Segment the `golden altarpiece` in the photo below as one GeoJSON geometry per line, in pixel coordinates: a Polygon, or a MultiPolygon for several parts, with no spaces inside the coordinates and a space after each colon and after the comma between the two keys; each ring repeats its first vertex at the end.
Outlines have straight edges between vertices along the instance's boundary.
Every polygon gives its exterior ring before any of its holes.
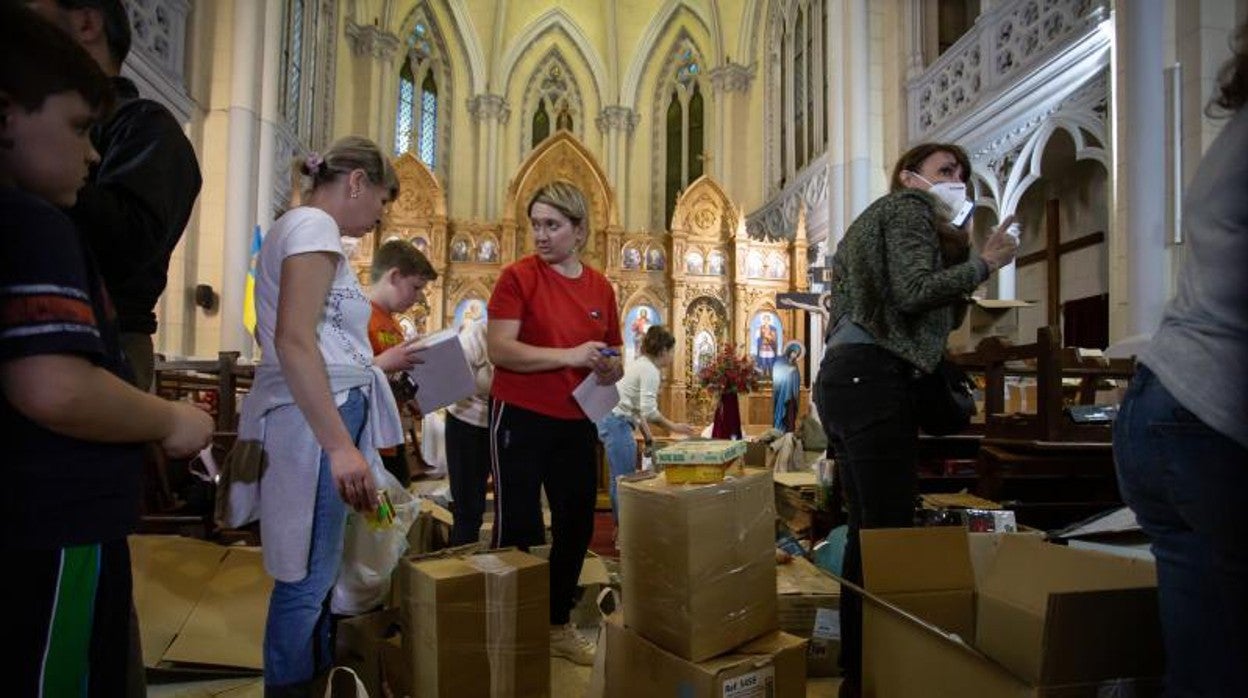
{"type": "Polygon", "coordinates": [[[677,339],[675,358],[660,395],[660,407],[672,420],[709,424],[715,400],[697,385],[696,370],[727,343],[752,354],[764,372],[764,388],[742,399],[742,424],[764,427],[771,424],[770,359],[780,354],[788,341],[804,340],[796,311],[776,308],[776,293],[806,290],[807,249],[804,227],[800,222],[793,241],[760,241],[746,237],[743,213],[716,181],[705,175],[689,185],[677,201],[670,231],[627,231],[621,228],[615,192],[597,160],[570,132],[560,130],[535,148],[510,181],[501,221],[448,220],[444,189],[430,170],[408,152],[395,161],[402,192],[385,214],[380,234],[364,237],[352,259],[365,283],[373,252],[380,242],[398,237],[409,241],[426,253],[441,276],[426,288],[426,300],[399,318],[408,333],[427,333],[484,315],[490,293],[502,267],[534,251],[525,208],[533,193],[550,181],[565,180],[577,185],[588,199],[591,231],[582,254],[583,261],[604,273],[617,291],[626,362],[638,354],[645,330],[652,324],[668,324],[677,339]]]}

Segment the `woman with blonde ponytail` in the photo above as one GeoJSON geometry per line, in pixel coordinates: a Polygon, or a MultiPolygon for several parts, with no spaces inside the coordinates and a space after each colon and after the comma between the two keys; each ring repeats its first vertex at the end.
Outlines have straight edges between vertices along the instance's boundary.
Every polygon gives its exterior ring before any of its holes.
{"type": "Polygon", "coordinates": [[[262,357],[251,392],[244,401],[240,437],[263,441],[267,467],[262,478],[261,526],[266,570],[275,578],[264,641],[265,695],[307,695],[314,677],[332,667],[328,599],[339,570],[348,507],[367,512],[375,507],[374,469],[381,467],[376,449],[403,441],[398,413],[384,373],[409,368],[421,359],[409,344],[399,345],[374,358],[366,332],[371,306],[343,252],[342,237],[360,238],[378,225],[384,206],[399,193],[395,170],[374,143],[361,137],[346,137],[334,143],[325,154],[312,153],[293,164],[306,183],[300,205],[282,214],[264,240],[256,268],[257,337],[262,357]]]}

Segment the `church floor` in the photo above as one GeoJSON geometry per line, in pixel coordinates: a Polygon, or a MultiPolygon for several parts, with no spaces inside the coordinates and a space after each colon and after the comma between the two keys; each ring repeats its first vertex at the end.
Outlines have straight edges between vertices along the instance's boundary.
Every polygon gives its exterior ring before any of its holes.
{"type": "MultiPolygon", "coordinates": [[[[159,685],[149,687],[148,696],[154,698],[259,698],[263,696],[263,685],[259,678],[159,685]]],[[[551,659],[551,698],[583,698],[588,687],[590,668],[578,666],[562,659],[551,659]]],[[[806,695],[810,698],[835,698],[841,680],[831,678],[808,679],[806,695]]]]}

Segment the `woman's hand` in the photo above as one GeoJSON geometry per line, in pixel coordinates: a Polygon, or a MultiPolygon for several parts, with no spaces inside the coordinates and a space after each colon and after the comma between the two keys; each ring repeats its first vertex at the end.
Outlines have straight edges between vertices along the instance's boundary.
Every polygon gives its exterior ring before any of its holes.
{"type": "Polygon", "coordinates": [[[996,271],[1014,260],[1019,246],[1018,240],[1006,231],[1015,222],[1015,215],[1009,215],[996,227],[986,240],[980,255],[991,273],[996,271]]]}
{"type": "Polygon", "coordinates": [[[670,427],[669,431],[679,434],[690,436],[695,435],[695,429],[690,424],[684,423],[675,423],[670,427]]]}
{"type": "Polygon", "coordinates": [[[357,511],[370,512],[376,508],[376,493],[370,467],[362,454],[354,445],[327,453],[330,461],[331,472],[340,495],[344,502],[357,511]]]}
{"type": "Polygon", "coordinates": [[[595,364],[592,368],[600,385],[610,385],[619,381],[623,376],[623,367],[618,355],[613,355],[600,354],[595,364]]]}
{"type": "Polygon", "coordinates": [[[424,351],[425,347],[415,347],[417,340],[413,339],[404,342],[387,349],[374,358],[374,364],[386,373],[391,373],[409,370],[418,364],[424,363],[421,355],[424,351]]]}
{"type": "Polygon", "coordinates": [[[604,358],[600,351],[608,346],[604,343],[599,341],[589,341],[580,345],[563,350],[565,366],[573,368],[588,368],[596,371],[600,361],[604,358]]]}

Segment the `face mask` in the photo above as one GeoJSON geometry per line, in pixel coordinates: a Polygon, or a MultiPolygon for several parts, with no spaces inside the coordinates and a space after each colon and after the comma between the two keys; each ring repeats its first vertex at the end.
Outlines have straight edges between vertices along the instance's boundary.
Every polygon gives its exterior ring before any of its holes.
{"type": "Polygon", "coordinates": [[[950,222],[956,227],[962,226],[970,216],[974,208],[974,203],[966,197],[966,184],[959,182],[942,182],[934,184],[919,174],[912,172],[912,174],[930,185],[927,191],[947,206],[953,214],[950,222]]]}

